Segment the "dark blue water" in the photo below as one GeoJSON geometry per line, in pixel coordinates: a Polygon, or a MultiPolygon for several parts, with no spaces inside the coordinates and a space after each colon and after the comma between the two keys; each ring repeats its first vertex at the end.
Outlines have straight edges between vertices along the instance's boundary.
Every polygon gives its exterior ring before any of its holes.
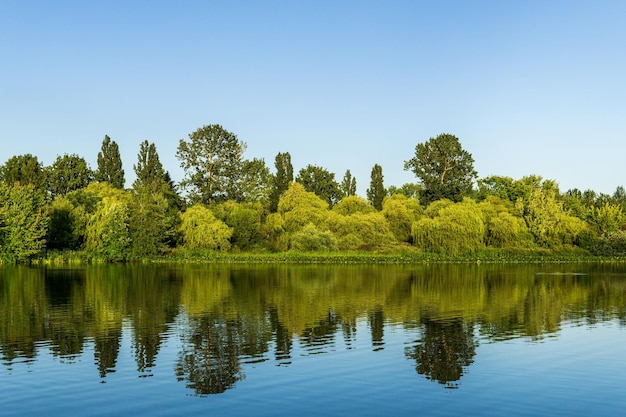
{"type": "Polygon", "coordinates": [[[2,317],[0,377],[0,416],[44,415],[48,416],[177,415],[196,413],[213,416],[380,415],[509,415],[622,416],[626,405],[626,328],[623,314],[626,286],[622,270],[580,267],[585,275],[560,274],[544,267],[466,269],[458,267],[441,271],[403,267],[307,268],[264,270],[258,267],[214,270],[149,269],[145,271],[112,269],[92,275],[83,271],[4,271],[2,278],[2,317]]]}

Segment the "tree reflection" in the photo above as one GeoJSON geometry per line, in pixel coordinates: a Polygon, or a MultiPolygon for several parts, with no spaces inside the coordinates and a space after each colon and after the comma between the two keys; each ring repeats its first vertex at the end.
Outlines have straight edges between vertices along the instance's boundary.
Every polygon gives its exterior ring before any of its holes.
{"type": "Polygon", "coordinates": [[[291,351],[293,343],[291,332],[279,321],[278,314],[276,308],[269,308],[269,318],[272,330],[275,340],[275,359],[278,361],[282,361],[282,364],[290,364],[289,360],[291,359],[291,351]]]}
{"type": "Polygon", "coordinates": [[[466,323],[460,318],[449,320],[438,320],[424,319],[422,323],[422,337],[415,346],[406,349],[406,356],[416,361],[416,371],[420,374],[449,388],[455,388],[459,385],[454,383],[460,380],[465,368],[471,365],[476,352],[477,343],[475,340],[473,326],[466,323]]]}
{"type": "Polygon", "coordinates": [[[330,310],[324,319],[320,320],[314,325],[304,330],[300,337],[302,345],[308,352],[312,354],[325,352],[325,347],[333,344],[339,323],[341,319],[330,310]]]}
{"type": "Polygon", "coordinates": [[[108,373],[115,372],[115,369],[118,356],[122,330],[118,328],[111,328],[110,330],[99,334],[95,337],[94,354],[96,365],[98,369],[100,377],[104,378],[108,373]]]}
{"type": "Polygon", "coordinates": [[[176,374],[179,381],[187,380],[187,387],[193,389],[197,395],[219,394],[224,392],[244,377],[241,370],[240,358],[241,348],[244,344],[241,335],[241,326],[238,320],[226,320],[210,315],[201,318],[189,320],[189,335],[185,338],[187,342],[180,354],[176,368],[176,374]]]}
{"type": "MultiPolygon", "coordinates": [[[[307,355],[336,350],[336,339],[342,337],[346,349],[357,348],[361,338],[375,350],[383,349],[389,332],[386,323],[403,324],[406,334],[420,334],[419,339],[404,352],[415,364],[417,374],[454,388],[474,359],[476,352],[475,332],[490,340],[522,337],[539,338],[559,330],[564,320],[593,323],[615,319],[626,326],[626,285],[623,278],[626,268],[622,267],[607,271],[589,269],[588,275],[558,272],[565,269],[562,265],[535,266],[449,265],[434,264],[403,266],[231,266],[227,265],[170,267],[163,266],[111,265],[54,268],[0,267],[0,359],[7,368],[18,362],[35,362],[43,349],[65,364],[92,348],[96,371],[103,378],[119,366],[123,337],[129,337],[138,372],[146,376],[156,364],[159,351],[167,339],[178,331],[183,341],[175,368],[177,377],[199,395],[220,393],[232,388],[243,378],[246,364],[272,359],[279,365],[288,365],[294,358],[294,344],[307,355]]],[[[577,264],[576,270],[587,271],[577,264]]]]}
{"type": "Polygon", "coordinates": [[[384,338],[384,320],[382,308],[378,306],[378,308],[369,314],[368,319],[371,330],[372,344],[375,351],[382,350],[384,345],[383,336],[384,338]]]}

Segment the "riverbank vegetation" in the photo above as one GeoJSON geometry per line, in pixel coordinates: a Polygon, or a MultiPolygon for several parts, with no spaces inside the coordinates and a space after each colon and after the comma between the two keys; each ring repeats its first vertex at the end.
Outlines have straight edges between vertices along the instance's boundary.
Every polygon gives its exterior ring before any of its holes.
{"type": "Polygon", "coordinates": [[[500,176],[479,178],[473,167],[473,158],[453,135],[443,134],[418,144],[403,167],[416,175],[416,183],[384,186],[383,168],[377,164],[373,167],[366,198],[356,195],[356,180],[347,169],[340,184],[333,173],[320,166],[307,165],[295,175],[289,152],[277,154],[273,173],[261,158],[244,159],[246,144],[217,124],[202,127],[180,141],[177,156],[187,176],[178,184],[174,183],[162,165],[155,145],[146,141],[140,144],[137,162],[133,167],[137,179],[126,189],[118,145],[106,135],[94,171],[82,156],[62,154],[48,167],[31,154],[12,156],[0,168],[0,258],[4,263],[25,262],[59,263],[143,261],[282,262],[419,262],[439,260],[477,261],[562,259],[567,260],[594,258],[612,259],[626,255],[626,191],[619,186],[613,195],[573,189],[562,192],[555,181],[532,174],[519,179],[500,176]]]}

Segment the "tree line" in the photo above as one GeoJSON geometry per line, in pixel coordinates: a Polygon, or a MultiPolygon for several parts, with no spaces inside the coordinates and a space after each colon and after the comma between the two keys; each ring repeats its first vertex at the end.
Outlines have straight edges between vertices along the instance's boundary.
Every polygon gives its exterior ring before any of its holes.
{"type": "Polygon", "coordinates": [[[218,124],[201,127],[180,141],[176,154],[186,176],[176,185],[161,163],[155,144],[142,141],[133,169],[137,179],[127,188],[118,144],[106,135],[97,158],[97,168],[92,170],[82,156],[62,154],[48,167],[31,154],[10,157],[0,168],[0,259],[5,262],[22,262],[59,252],[74,251],[102,261],[124,261],[177,253],[211,251],[250,252],[311,251],[371,251],[380,252],[415,251],[455,256],[487,250],[518,251],[561,250],[612,256],[626,254],[626,190],[619,186],[613,195],[573,189],[561,193],[556,182],[533,174],[516,180],[505,176],[477,177],[472,156],[452,134],[442,134],[417,144],[413,156],[404,162],[404,169],[415,173],[416,183],[385,187],[382,166],[374,164],[365,198],[356,194],[356,179],[348,169],[340,182],[324,167],[309,164],[295,173],[289,151],[276,154],[273,173],[262,158],[245,159],[246,143],[218,124]]]}

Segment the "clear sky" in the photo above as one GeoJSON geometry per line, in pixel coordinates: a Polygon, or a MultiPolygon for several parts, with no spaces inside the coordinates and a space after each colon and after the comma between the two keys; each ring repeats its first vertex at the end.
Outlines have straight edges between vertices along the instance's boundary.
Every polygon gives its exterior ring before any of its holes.
{"type": "Polygon", "coordinates": [[[310,163],[334,172],[339,182],[347,168],[357,177],[358,193],[364,197],[373,164],[381,164],[386,186],[417,181],[412,173],[403,170],[403,162],[413,156],[417,144],[441,133],[453,133],[473,156],[479,176],[502,175],[517,179],[533,173],[559,182],[562,192],[572,187],[610,193],[626,183],[626,0],[478,1],[343,1],[339,0],[243,1],[46,1],[0,0],[0,164],[15,155],[33,153],[47,166],[63,153],[82,155],[93,168],[105,133],[119,144],[129,187],[142,140],[154,141],[164,166],[178,182],[184,174],[175,155],[179,140],[203,125],[220,124],[248,144],[246,158],[262,157],[273,171],[275,154],[289,151],[296,172],[310,163]]]}

